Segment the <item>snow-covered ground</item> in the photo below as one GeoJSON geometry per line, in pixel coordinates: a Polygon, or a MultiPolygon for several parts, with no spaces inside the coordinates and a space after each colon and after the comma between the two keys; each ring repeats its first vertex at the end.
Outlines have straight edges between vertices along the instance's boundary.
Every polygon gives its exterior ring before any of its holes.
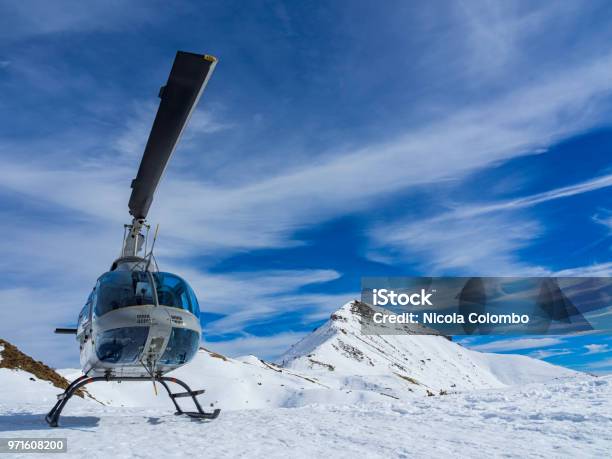
{"type": "MultiPolygon", "coordinates": [[[[608,457],[612,447],[612,376],[596,378],[522,356],[487,354],[471,351],[440,336],[370,336],[361,334],[359,306],[351,302],[333,314],[328,322],[291,348],[276,364],[250,356],[233,360],[202,348],[192,362],[171,374],[207,392],[198,398],[205,409],[222,408],[220,417],[210,423],[174,415],[173,406],[161,387],[156,397],[151,382],[97,383],[86,387],[95,399],[74,397],[64,411],[58,429],[50,429],[43,419],[61,390],[21,369],[0,368],[0,437],[68,437],[68,457],[177,457],[199,455],[218,457],[446,457],[608,457]]],[[[80,375],[80,370],[60,370],[69,381],[80,375]]],[[[178,401],[189,411],[191,401],[182,397],[178,401]]]]}
{"type": "Polygon", "coordinates": [[[536,383],[520,387],[480,390],[434,397],[416,397],[408,401],[369,402],[352,404],[314,404],[301,407],[226,411],[215,421],[204,422],[173,415],[167,409],[106,407],[91,401],[74,400],[66,411],[62,428],[49,429],[42,418],[50,403],[10,401],[3,395],[0,407],[0,437],[66,437],[68,441],[68,457],[174,457],[189,456],[226,457],[484,457],[609,457],[612,446],[612,378],[578,377],[552,383],[536,383]]]}

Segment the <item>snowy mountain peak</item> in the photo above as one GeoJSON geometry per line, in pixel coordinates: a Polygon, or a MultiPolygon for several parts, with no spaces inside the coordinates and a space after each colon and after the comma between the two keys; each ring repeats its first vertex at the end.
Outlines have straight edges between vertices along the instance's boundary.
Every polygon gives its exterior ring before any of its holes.
{"type": "Polygon", "coordinates": [[[391,335],[369,335],[362,333],[361,326],[362,319],[374,313],[372,307],[357,300],[345,304],[331,315],[327,322],[293,346],[279,359],[280,365],[287,369],[315,374],[318,380],[334,387],[349,390],[372,390],[394,397],[400,397],[408,391],[434,392],[465,389],[500,387],[573,375],[575,372],[524,356],[487,354],[469,350],[453,342],[448,337],[417,334],[419,325],[403,325],[391,335]]]}
{"type": "MultiPolygon", "coordinates": [[[[375,312],[384,310],[372,306],[357,300],[353,300],[345,304],[330,316],[331,327],[343,331],[352,331],[356,333],[363,334],[362,325],[365,323],[372,333],[383,330],[388,334],[413,335],[438,335],[443,336],[440,332],[424,326],[420,324],[378,324],[372,329],[373,322],[372,318],[375,312]]],[[[450,340],[450,336],[445,338],[450,340]]]]}

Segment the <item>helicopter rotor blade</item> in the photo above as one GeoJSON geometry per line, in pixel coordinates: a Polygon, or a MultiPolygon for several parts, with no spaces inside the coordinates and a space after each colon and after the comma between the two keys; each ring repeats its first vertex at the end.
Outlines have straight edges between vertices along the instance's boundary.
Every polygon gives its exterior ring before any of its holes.
{"type": "Polygon", "coordinates": [[[186,125],[213,71],[217,61],[213,56],[197,54],[179,51],[176,56],[167,83],[160,90],[159,96],[161,100],[145,149],[138,173],[131,186],[132,190],[129,202],[129,212],[137,220],[146,219],[156,189],[186,125]]]}

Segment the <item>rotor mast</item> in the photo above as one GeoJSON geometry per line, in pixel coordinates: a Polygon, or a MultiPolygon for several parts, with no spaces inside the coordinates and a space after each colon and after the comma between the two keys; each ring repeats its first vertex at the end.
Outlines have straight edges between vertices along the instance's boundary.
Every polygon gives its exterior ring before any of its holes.
{"type": "Polygon", "coordinates": [[[132,223],[127,226],[121,257],[137,256],[145,239],[142,230],[146,225],[146,218],[158,185],[167,167],[168,163],[216,65],[217,59],[212,56],[178,51],[167,82],[159,91],[160,103],[145,149],[137,175],[131,185],[132,191],[129,202],[129,211],[133,218],[132,223]]]}

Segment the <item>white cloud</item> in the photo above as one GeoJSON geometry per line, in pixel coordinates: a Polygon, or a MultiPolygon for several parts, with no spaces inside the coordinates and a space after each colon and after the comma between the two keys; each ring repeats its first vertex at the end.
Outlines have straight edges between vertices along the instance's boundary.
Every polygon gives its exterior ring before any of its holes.
{"type": "Polygon", "coordinates": [[[571,24],[577,24],[581,21],[588,21],[588,15],[591,11],[578,1],[568,1],[551,8],[550,4],[539,2],[531,2],[527,5],[515,2],[473,1],[452,3],[451,11],[457,17],[467,50],[466,54],[463,58],[468,75],[478,82],[494,82],[509,78],[520,78],[531,74],[535,71],[550,70],[557,62],[558,55],[554,49],[557,41],[571,40],[572,47],[566,47],[562,54],[570,66],[577,56],[586,55],[597,50],[597,39],[605,39],[594,29],[592,34],[577,34],[571,24]],[[551,34],[556,40],[549,40],[551,34]]]}
{"type": "MultiPolygon", "coordinates": [[[[123,130],[112,141],[113,149],[121,154],[139,161],[143,154],[146,143],[154,121],[158,105],[152,102],[134,104],[133,110],[135,112],[125,121],[123,130]]],[[[137,171],[133,171],[135,176],[137,171]]]]}
{"type": "Polygon", "coordinates": [[[554,276],[561,277],[607,277],[612,276],[612,262],[607,262],[603,263],[595,263],[591,265],[566,269],[556,272],[554,276]]]}
{"type": "Polygon", "coordinates": [[[194,112],[190,120],[183,139],[188,141],[201,135],[214,133],[228,129],[232,127],[232,124],[219,120],[217,115],[210,109],[197,108],[194,112]]]}
{"type": "Polygon", "coordinates": [[[352,294],[315,294],[293,293],[259,298],[251,303],[240,300],[235,302],[232,308],[226,311],[228,315],[205,325],[204,333],[220,334],[238,332],[242,330],[247,326],[258,326],[262,328],[284,316],[296,313],[302,318],[292,317],[291,324],[305,324],[315,320],[321,320],[327,317],[342,305],[356,296],[352,294]]]}
{"type": "Polygon", "coordinates": [[[247,325],[264,325],[281,316],[299,311],[301,314],[328,315],[349,299],[353,298],[355,294],[321,294],[300,292],[301,287],[333,281],[341,275],[333,270],[301,270],[263,271],[224,274],[203,273],[187,266],[166,266],[171,271],[181,273],[190,283],[201,301],[201,311],[222,314],[222,318],[206,323],[204,329],[204,334],[219,334],[240,332],[247,325]]]}
{"type": "Polygon", "coordinates": [[[584,365],[590,369],[600,370],[607,370],[607,372],[611,372],[609,371],[612,370],[612,358],[608,358],[595,362],[584,365]]]}
{"type": "Polygon", "coordinates": [[[592,220],[608,229],[608,235],[612,235],[612,211],[605,209],[600,213],[592,216],[592,220]]]}
{"type": "Polygon", "coordinates": [[[562,349],[550,349],[538,350],[530,353],[529,356],[535,358],[540,359],[544,359],[557,356],[570,354],[573,352],[569,349],[566,348],[562,349]]]}
{"type": "MultiPolygon", "coordinates": [[[[112,149],[128,158],[134,160],[138,163],[144,151],[158,107],[158,103],[148,102],[133,103],[133,114],[125,120],[124,127],[118,135],[111,140],[112,149]]],[[[197,108],[194,112],[180,141],[180,147],[183,151],[188,145],[202,139],[203,135],[214,133],[228,129],[232,127],[230,123],[221,121],[216,114],[209,108],[205,109],[197,108]]],[[[134,161],[129,161],[130,167],[134,161]]]]}
{"type": "Polygon", "coordinates": [[[252,355],[269,360],[273,360],[286,351],[289,347],[297,342],[306,335],[303,333],[285,332],[269,336],[261,336],[247,335],[234,339],[220,342],[218,341],[208,342],[204,340],[203,345],[209,349],[231,357],[235,357],[247,355],[252,355]]]}
{"type": "MultiPolygon", "coordinates": [[[[271,297],[283,293],[293,292],[306,285],[329,282],[340,277],[339,273],[333,270],[318,270],[314,269],[298,270],[262,270],[254,272],[239,272],[218,274],[210,273],[204,273],[192,267],[173,264],[164,264],[163,269],[175,272],[182,272],[185,277],[189,279],[195,290],[212,303],[217,304],[219,308],[226,308],[240,300],[246,303],[265,297],[271,297]]],[[[221,309],[214,309],[210,312],[228,312],[221,309]]]]}
{"type": "Polygon", "coordinates": [[[606,344],[588,344],[584,346],[587,350],[586,355],[594,354],[605,353],[612,351],[612,349],[606,344]]]}
{"type": "Polygon", "coordinates": [[[484,352],[493,352],[508,351],[547,347],[563,343],[563,339],[552,337],[546,337],[542,338],[524,338],[502,339],[488,343],[478,345],[468,346],[472,349],[484,352]]]}
{"type": "MultiPolygon", "coordinates": [[[[380,223],[370,232],[375,245],[371,253],[376,254],[375,248],[395,248],[405,258],[417,258],[420,267],[428,272],[457,272],[484,275],[547,275],[547,270],[542,267],[533,267],[520,261],[517,251],[543,234],[542,226],[534,219],[528,220],[518,214],[518,210],[553,200],[560,199],[612,186],[612,174],[521,198],[485,204],[461,206],[432,218],[417,220],[400,220],[389,223],[380,223]]],[[[612,267],[612,263],[561,271],[558,275],[605,275],[612,267]]]]}
{"type": "Polygon", "coordinates": [[[384,250],[390,247],[395,248],[400,254],[395,258],[410,259],[417,264],[422,272],[434,274],[448,273],[460,273],[466,275],[539,275],[545,270],[532,267],[520,261],[516,251],[530,243],[541,234],[542,230],[538,223],[513,216],[482,217],[468,219],[426,220],[411,222],[402,221],[377,225],[371,233],[375,246],[384,250]]]}
{"type": "MultiPolygon", "coordinates": [[[[127,4],[119,0],[106,0],[102,2],[93,1],[85,4],[77,0],[65,0],[59,7],[43,0],[29,0],[17,2],[3,2],[3,15],[6,19],[5,24],[0,34],[4,40],[16,41],[38,36],[61,32],[66,33],[102,30],[108,31],[129,26],[133,27],[137,24],[157,21],[158,17],[149,6],[149,2],[145,2],[136,0],[127,4]]],[[[164,5],[156,2],[158,8],[164,5]]]]}
{"type": "Polygon", "coordinates": [[[87,298],[81,298],[78,303],[74,303],[75,297],[73,292],[59,288],[39,288],[34,284],[30,287],[5,288],[0,290],[0,337],[18,346],[21,350],[37,359],[46,359],[45,363],[59,367],[69,364],[75,365],[78,361],[79,350],[78,345],[73,336],[61,335],[54,335],[55,327],[69,326],[75,324],[80,309],[87,298]]]}
{"type": "MultiPolygon", "coordinates": [[[[198,181],[190,180],[171,167],[158,193],[150,217],[163,222],[165,231],[191,250],[206,251],[288,246],[295,242],[290,238],[296,230],[348,212],[362,211],[374,205],[380,197],[418,185],[430,184],[443,180],[460,179],[470,172],[525,153],[598,123],[602,113],[594,108],[584,111],[594,98],[603,99],[612,89],[607,70],[612,63],[612,56],[607,55],[560,74],[551,75],[529,86],[521,87],[496,100],[466,108],[427,126],[413,129],[387,143],[370,145],[356,150],[328,155],[329,159],[267,176],[263,167],[248,182],[229,186],[211,184],[206,175],[198,181]]],[[[97,217],[125,220],[129,184],[136,171],[120,165],[109,170],[107,157],[99,164],[68,164],[60,169],[34,162],[26,166],[4,157],[0,171],[2,187],[97,217]]],[[[504,208],[518,208],[608,185],[611,177],[605,177],[597,181],[573,186],[518,201],[510,201],[494,207],[467,209],[470,213],[486,213],[504,208]]],[[[121,148],[131,152],[135,148],[120,141],[121,148]]]]}
{"type": "Polygon", "coordinates": [[[594,178],[586,181],[521,198],[485,205],[477,206],[469,206],[455,211],[454,216],[465,218],[475,217],[481,215],[495,212],[516,210],[537,205],[541,203],[589,192],[612,186],[612,174],[594,178]]]}

